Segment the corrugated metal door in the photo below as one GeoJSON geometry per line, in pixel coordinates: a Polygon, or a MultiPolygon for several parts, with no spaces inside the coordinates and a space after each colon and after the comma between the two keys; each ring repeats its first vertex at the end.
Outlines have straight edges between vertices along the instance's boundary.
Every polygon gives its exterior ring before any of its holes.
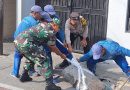
{"type": "MultiPolygon", "coordinates": [[[[102,40],[106,39],[107,27],[107,22],[108,6],[108,1],[110,0],[40,0],[36,0],[37,2],[35,3],[42,5],[40,6],[44,7],[44,5],[48,4],[52,4],[54,6],[57,13],[59,15],[62,22],[62,26],[64,29],[65,22],[67,19],[70,13],[70,12],[75,11],[79,12],[80,13],[88,20],[89,32],[89,37],[91,45],[96,42],[100,40],[102,40]]],[[[79,39],[77,39],[76,43],[75,41],[75,46],[74,46],[76,51],[82,51],[82,49],[79,42],[79,39]]]]}

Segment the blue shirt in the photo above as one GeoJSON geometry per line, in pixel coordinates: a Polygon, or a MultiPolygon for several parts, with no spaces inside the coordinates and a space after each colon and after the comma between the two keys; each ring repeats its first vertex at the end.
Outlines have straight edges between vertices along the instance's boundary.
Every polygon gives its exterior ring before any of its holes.
{"type": "MultiPolygon", "coordinates": [[[[64,31],[61,27],[60,25],[60,30],[57,32],[56,37],[62,42],[64,42],[65,37],[64,32],[64,31]]],[[[53,15],[55,16],[52,18],[56,18],[60,19],[57,15],[53,15]]]]}
{"type": "MultiPolygon", "coordinates": [[[[125,53],[123,52],[128,51],[122,47],[116,42],[108,40],[103,40],[105,41],[101,41],[97,42],[98,44],[102,46],[106,49],[105,54],[103,57],[102,55],[100,59],[106,60],[109,59],[114,59],[117,55],[121,55],[125,56],[127,52],[125,53]]],[[[80,59],[81,62],[86,60],[93,56],[92,51],[91,49],[89,52],[83,55],[80,59]]],[[[129,51],[128,53],[130,54],[129,51]]]]}
{"type": "Polygon", "coordinates": [[[30,15],[31,16],[28,16],[24,18],[23,19],[17,28],[14,34],[14,39],[22,32],[27,29],[38,24],[40,22],[34,18],[34,17],[30,15]]]}

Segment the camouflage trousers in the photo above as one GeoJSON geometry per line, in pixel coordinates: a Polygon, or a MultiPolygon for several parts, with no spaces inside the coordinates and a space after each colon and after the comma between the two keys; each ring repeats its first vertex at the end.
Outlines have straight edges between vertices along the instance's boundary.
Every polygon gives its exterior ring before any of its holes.
{"type": "MultiPolygon", "coordinates": [[[[39,74],[45,77],[46,79],[52,77],[52,67],[50,63],[50,61],[51,60],[48,59],[44,60],[44,61],[41,65],[37,65],[37,68],[38,72],[37,70],[38,74],[39,74]]],[[[24,67],[26,70],[32,70],[30,69],[34,66],[33,65],[34,62],[27,60],[26,61],[24,67]]]]}
{"type": "Polygon", "coordinates": [[[48,56],[44,47],[44,45],[41,45],[33,43],[29,43],[29,46],[25,44],[25,45],[23,44],[18,46],[18,43],[16,46],[17,49],[22,53],[25,58],[27,58],[27,59],[25,63],[24,67],[26,70],[30,70],[32,66],[32,63],[36,64],[39,72],[41,73],[38,73],[42,75],[46,78],[45,79],[52,77],[52,71],[53,71],[50,59],[50,57],[48,56]]]}

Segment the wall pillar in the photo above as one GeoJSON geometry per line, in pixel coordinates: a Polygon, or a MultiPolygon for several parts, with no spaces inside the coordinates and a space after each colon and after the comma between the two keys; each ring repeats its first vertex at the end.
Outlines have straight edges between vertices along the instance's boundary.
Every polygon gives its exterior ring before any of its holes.
{"type": "Polygon", "coordinates": [[[0,0],[0,55],[4,54],[3,53],[3,3],[4,5],[3,0],[0,0]]]}

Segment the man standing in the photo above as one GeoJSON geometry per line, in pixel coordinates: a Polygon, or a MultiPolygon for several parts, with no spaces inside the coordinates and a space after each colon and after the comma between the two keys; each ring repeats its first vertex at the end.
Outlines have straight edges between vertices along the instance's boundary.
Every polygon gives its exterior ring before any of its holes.
{"type": "MultiPolygon", "coordinates": [[[[30,15],[24,18],[23,19],[17,28],[14,34],[14,39],[22,32],[27,29],[38,24],[40,19],[41,19],[41,13],[43,12],[41,7],[37,5],[35,5],[31,8],[31,12],[30,15]]],[[[19,72],[21,60],[23,56],[23,54],[22,56],[20,52],[19,54],[19,52],[16,48],[15,50],[14,58],[14,62],[13,69],[11,75],[18,78],[19,76],[19,72]]],[[[32,69],[34,67],[33,63],[32,65],[32,69]]]]}
{"type": "Polygon", "coordinates": [[[89,52],[83,55],[79,60],[80,62],[87,61],[87,65],[88,69],[94,73],[95,74],[96,67],[96,63],[106,61],[104,60],[109,60],[113,59],[116,63],[122,70],[125,74],[126,73],[127,76],[130,76],[130,65],[129,67],[125,57],[128,56],[130,57],[130,50],[127,49],[121,46],[116,42],[108,40],[103,40],[105,41],[100,41],[94,44],[89,52]]]}
{"type": "MultiPolygon", "coordinates": [[[[53,6],[51,5],[47,5],[45,6],[44,7],[44,11],[48,13],[52,19],[59,19],[60,21],[60,19],[56,13],[53,6]]],[[[60,30],[57,32],[56,36],[62,43],[64,40],[64,31],[60,25],[61,23],[59,21],[59,25],[60,29],[59,27],[60,30]]]]}
{"type": "MultiPolygon", "coordinates": [[[[53,20],[56,21],[59,26],[59,30],[56,34],[56,36],[58,40],[56,41],[56,45],[59,50],[66,55],[67,58],[72,59],[72,54],[66,49],[68,48],[63,47],[65,46],[60,43],[61,41],[63,44],[64,40],[64,35],[65,37],[64,32],[64,31],[61,26],[60,23],[61,25],[60,20],[54,9],[55,8],[51,5],[47,5],[44,7],[44,11],[48,13],[53,20]]],[[[69,64],[66,59],[65,61],[64,59],[63,63],[59,64],[54,68],[57,69],[63,69],[69,65],[69,64]]]]}

